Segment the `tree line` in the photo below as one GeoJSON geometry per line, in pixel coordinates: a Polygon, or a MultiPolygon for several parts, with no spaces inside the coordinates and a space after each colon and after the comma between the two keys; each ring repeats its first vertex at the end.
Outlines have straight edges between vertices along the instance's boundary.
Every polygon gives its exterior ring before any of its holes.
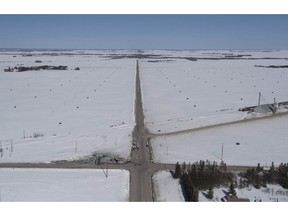
{"type": "Polygon", "coordinates": [[[31,71],[48,70],[67,70],[68,68],[68,66],[64,66],[60,65],[61,66],[54,66],[45,65],[41,66],[37,66],[25,67],[23,66],[11,68],[10,66],[8,69],[4,69],[4,72],[18,72],[31,71]]]}
{"type": "Polygon", "coordinates": [[[199,195],[199,191],[202,190],[202,191],[207,190],[208,191],[206,195],[207,199],[213,199],[213,188],[222,186],[230,188],[229,189],[227,194],[236,195],[236,187],[240,189],[251,185],[258,189],[265,187],[269,184],[280,184],[283,188],[288,189],[288,163],[281,163],[278,168],[275,167],[273,161],[268,171],[263,168],[259,163],[256,168],[252,168],[248,169],[244,172],[239,173],[240,180],[239,178],[237,182],[237,179],[233,172],[228,172],[226,169],[226,164],[222,162],[219,166],[216,162],[204,161],[200,161],[195,163],[186,165],[185,162],[181,165],[177,162],[175,167],[175,171],[173,174],[173,178],[179,178],[184,195],[186,201],[198,201],[199,195]]]}
{"type": "Polygon", "coordinates": [[[258,189],[261,187],[266,187],[268,183],[269,184],[278,184],[282,186],[283,188],[288,189],[288,163],[281,163],[278,168],[275,167],[273,161],[269,169],[270,170],[264,170],[264,168],[258,164],[256,168],[252,168],[247,170],[246,172],[240,173],[241,179],[240,177],[239,187],[243,187],[251,185],[258,189]]]}
{"type": "MultiPolygon", "coordinates": [[[[177,162],[175,168],[174,178],[180,178],[181,185],[183,189],[185,198],[188,201],[198,201],[199,194],[199,190],[208,190],[208,194],[207,197],[212,200],[213,196],[213,188],[215,187],[226,186],[233,187],[234,190],[234,185],[235,177],[233,173],[226,171],[226,164],[222,163],[221,162],[220,167],[216,162],[204,161],[200,161],[187,166],[184,162],[182,166],[177,162]]],[[[235,190],[230,192],[234,192],[235,190]]]]}

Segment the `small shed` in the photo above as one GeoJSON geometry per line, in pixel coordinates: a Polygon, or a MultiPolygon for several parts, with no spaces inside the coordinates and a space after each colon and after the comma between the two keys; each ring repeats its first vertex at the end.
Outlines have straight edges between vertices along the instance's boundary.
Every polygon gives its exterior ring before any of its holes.
{"type": "Polygon", "coordinates": [[[276,111],[274,104],[264,104],[262,105],[257,106],[254,108],[254,112],[259,113],[266,114],[270,113],[274,113],[275,109],[276,111]]]}

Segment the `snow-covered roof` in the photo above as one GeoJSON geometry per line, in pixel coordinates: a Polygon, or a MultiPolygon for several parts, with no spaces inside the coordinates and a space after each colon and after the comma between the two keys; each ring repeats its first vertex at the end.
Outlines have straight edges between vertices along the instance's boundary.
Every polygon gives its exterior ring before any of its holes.
{"type": "Polygon", "coordinates": [[[274,108],[272,104],[265,104],[258,106],[254,108],[254,112],[261,113],[272,113],[274,108]]]}

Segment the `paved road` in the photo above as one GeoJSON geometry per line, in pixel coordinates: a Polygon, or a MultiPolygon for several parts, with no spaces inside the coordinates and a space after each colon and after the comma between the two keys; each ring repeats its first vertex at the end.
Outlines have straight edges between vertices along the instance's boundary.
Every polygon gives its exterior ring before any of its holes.
{"type": "Polygon", "coordinates": [[[131,157],[131,163],[134,164],[134,170],[131,171],[130,196],[130,201],[153,201],[152,194],[151,173],[147,172],[150,170],[151,164],[150,155],[145,132],[144,119],[143,109],[142,102],[141,87],[139,69],[139,64],[137,60],[136,71],[136,83],[135,88],[136,92],[135,103],[135,112],[134,110],[136,124],[133,133],[133,138],[136,148],[132,150],[131,157]]]}

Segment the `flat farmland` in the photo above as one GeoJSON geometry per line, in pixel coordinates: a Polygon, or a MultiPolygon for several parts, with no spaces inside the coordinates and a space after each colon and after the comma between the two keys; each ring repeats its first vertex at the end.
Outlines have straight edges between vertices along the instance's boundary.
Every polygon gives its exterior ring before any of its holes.
{"type": "Polygon", "coordinates": [[[102,170],[94,170],[84,169],[80,170],[66,169],[18,169],[0,168],[0,201],[9,202],[65,202],[75,202],[110,201],[129,201],[129,172],[124,170],[109,170],[108,177],[107,179],[102,170]]]}
{"type": "Polygon", "coordinates": [[[135,60],[113,60],[102,56],[100,57],[94,53],[86,55],[79,53],[66,54],[60,53],[43,53],[33,52],[29,55],[17,52],[9,54],[5,53],[1,55],[0,67],[1,71],[0,76],[0,132],[0,140],[3,151],[0,158],[0,162],[44,162],[75,159],[96,153],[101,154],[110,154],[126,160],[130,158],[131,142],[131,135],[134,125],[134,106],[135,60]],[[16,72],[3,72],[4,69],[22,66],[48,65],[55,66],[63,65],[68,66],[68,70],[47,70],[16,72]],[[81,70],[74,70],[77,66],[81,70]],[[42,63],[34,63],[39,60],[42,63]]]}
{"type": "MultiPolygon", "coordinates": [[[[277,164],[286,160],[287,150],[287,116],[280,117],[232,125],[210,128],[194,131],[193,129],[251,118],[256,118],[264,114],[240,112],[239,108],[258,105],[259,92],[261,92],[260,103],[264,104],[273,103],[274,99],[278,102],[288,100],[288,89],[287,85],[288,77],[287,68],[270,68],[271,65],[276,66],[287,65],[287,51],[274,51],[268,52],[244,51],[240,53],[231,51],[198,51],[192,52],[184,51],[177,55],[182,58],[173,58],[177,53],[170,53],[170,58],[160,61],[150,60],[141,62],[142,70],[141,76],[145,122],[146,127],[152,135],[151,140],[154,162],[159,163],[193,162],[201,160],[221,161],[222,145],[224,146],[224,152],[223,161],[230,165],[245,165],[254,166],[258,163],[270,165],[273,161],[277,164]],[[229,55],[234,56],[242,54],[244,58],[222,58],[229,55]],[[193,56],[194,61],[187,60],[193,56]],[[181,133],[184,129],[188,132],[181,133]]],[[[287,107],[283,107],[282,111],[287,111],[287,107]]]]}

